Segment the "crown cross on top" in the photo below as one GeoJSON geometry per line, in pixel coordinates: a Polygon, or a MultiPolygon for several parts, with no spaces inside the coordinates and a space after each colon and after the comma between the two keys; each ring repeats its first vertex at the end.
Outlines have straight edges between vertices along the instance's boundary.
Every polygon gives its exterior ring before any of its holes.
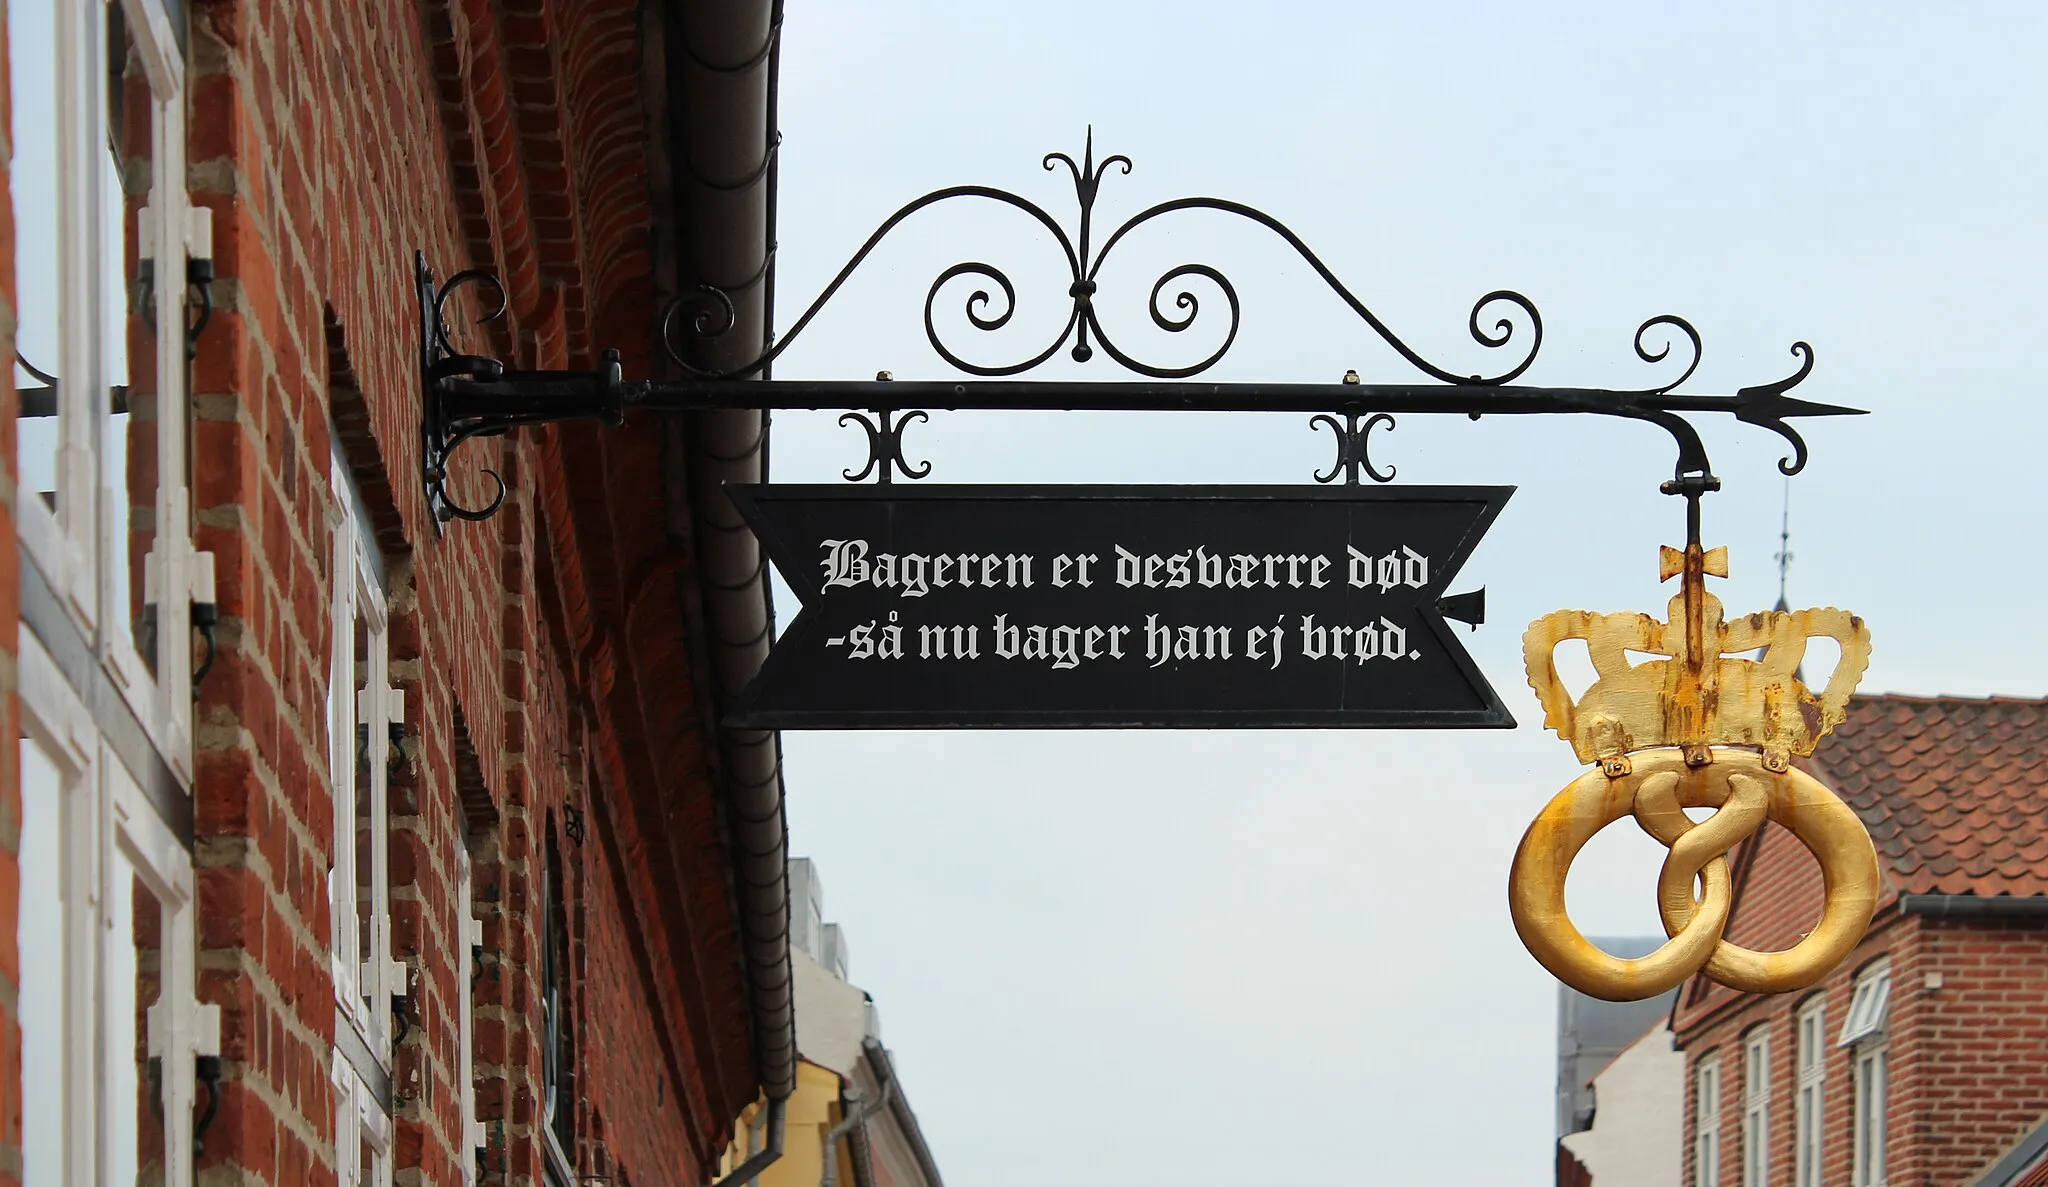
{"type": "Polygon", "coordinates": [[[1706,591],[1705,576],[1728,576],[1727,548],[1701,549],[1696,542],[1686,549],[1660,548],[1660,580],[1682,577],[1663,622],[1644,614],[1560,610],[1533,622],[1523,637],[1529,683],[1545,709],[1545,724],[1571,745],[1582,762],[1599,763],[1612,778],[1630,772],[1629,754],[1654,747],[1682,747],[1689,766],[1710,763],[1712,746],[1760,749],[1767,769],[1784,771],[1792,755],[1810,755],[1820,739],[1844,719],[1848,700],[1866,670],[1870,652],[1869,629],[1860,617],[1836,608],[1757,612],[1729,620],[1719,599],[1706,591]],[[1583,639],[1598,678],[1575,700],[1558,676],[1554,654],[1559,643],[1583,639]],[[1832,638],[1840,645],[1841,657],[1818,696],[1799,677],[1809,639],[1832,638]],[[1630,653],[1652,657],[1636,663],[1630,653]]]}

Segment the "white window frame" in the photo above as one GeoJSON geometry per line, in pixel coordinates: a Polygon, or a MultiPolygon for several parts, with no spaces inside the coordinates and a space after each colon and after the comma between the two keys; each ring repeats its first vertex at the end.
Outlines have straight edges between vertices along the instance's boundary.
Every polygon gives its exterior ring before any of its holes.
{"type": "MultiPolygon", "coordinates": [[[[98,4],[56,0],[54,16],[55,150],[58,178],[57,240],[59,337],[54,363],[38,362],[58,376],[58,450],[54,475],[59,502],[54,512],[33,494],[16,500],[22,546],[36,559],[78,625],[89,632],[98,610],[95,581],[97,530],[94,390],[106,391],[98,342],[102,308],[97,272],[106,141],[104,12],[98,4]]],[[[10,53],[27,52],[23,46],[12,46],[10,53]]]]}
{"type": "Polygon", "coordinates": [[[59,769],[63,836],[60,870],[63,922],[64,1016],[59,1026],[64,1066],[59,1144],[65,1160],[59,1182],[90,1183],[111,1172],[122,1149],[136,1140],[121,1127],[133,1123],[135,1099],[115,1099],[117,1087],[141,1084],[132,1046],[109,1040],[138,1026],[133,980],[117,985],[108,970],[133,963],[116,960],[116,948],[134,942],[110,908],[133,893],[130,872],[146,886],[162,911],[158,1001],[146,1014],[146,1051],[162,1061],[164,1187],[190,1187],[192,1180],[192,1107],[196,1096],[195,1057],[218,1054],[218,1008],[196,1001],[195,881],[191,857],[101,735],[94,719],[32,631],[20,635],[18,670],[22,727],[59,769]]]}
{"type": "Polygon", "coordinates": [[[1859,972],[1855,982],[1849,1013],[1838,1041],[1839,1046],[1850,1047],[1873,1035],[1882,1033],[1886,1026],[1892,982],[1889,959],[1880,959],[1859,972]]]}
{"type": "Polygon", "coordinates": [[[336,1091],[336,1163],[338,1187],[392,1187],[394,1174],[392,1144],[394,1127],[357,1071],[337,1048],[331,1068],[331,1078],[336,1091]],[[370,1166],[363,1166],[362,1149],[366,1141],[371,1151],[370,1166]]]}
{"type": "MultiPolygon", "coordinates": [[[[128,632],[113,626],[128,617],[130,591],[109,580],[97,581],[104,662],[154,742],[183,780],[190,783],[191,682],[190,619],[193,562],[188,492],[184,486],[188,408],[186,346],[188,197],[181,183],[153,188],[137,215],[137,254],[151,259],[156,299],[155,353],[157,482],[154,543],[140,571],[129,574],[155,604],[157,643],[154,676],[128,632]]],[[[162,179],[184,179],[186,134],[183,63],[169,17],[158,0],[112,0],[122,4],[129,32],[150,82],[152,155],[162,179]]],[[[128,547],[126,475],[104,460],[100,466],[99,556],[103,566],[128,547]]],[[[110,376],[115,336],[127,331],[102,321],[102,355],[110,376]]],[[[112,417],[97,420],[105,432],[97,448],[101,459],[112,458],[112,417]]],[[[124,251],[125,243],[102,243],[101,250],[124,251]]]]}
{"type": "Polygon", "coordinates": [[[333,463],[331,627],[329,734],[334,833],[333,863],[329,871],[332,959],[339,1025],[353,1027],[383,1072],[391,1071],[392,997],[407,997],[407,968],[391,958],[388,773],[389,724],[403,720],[402,694],[390,685],[387,607],[371,539],[362,523],[347,466],[337,447],[333,463]],[[368,951],[362,951],[356,881],[357,846],[356,823],[359,763],[368,765],[371,893],[368,951]],[[356,689],[354,629],[359,614],[366,624],[368,673],[363,689],[356,689]],[[358,754],[358,727],[368,728],[358,754]]]}
{"type": "Polygon", "coordinates": [[[1881,1038],[1861,1042],[1852,1057],[1853,1106],[1851,1143],[1852,1157],[1851,1187],[1885,1187],[1887,1170],[1888,1108],[1888,1044],[1881,1038]]]}
{"type": "Polygon", "coordinates": [[[1721,1107],[1721,1055],[1717,1052],[1702,1057],[1696,1065],[1693,1078],[1695,1123],[1693,1187],[1720,1187],[1721,1107]]]}
{"type": "Polygon", "coordinates": [[[1745,1037],[1743,1062],[1744,1090],[1742,1127],[1743,1147],[1742,1187],[1768,1187],[1770,1171],[1770,1036],[1767,1022],[1752,1028],[1745,1037]]]}
{"type": "Polygon", "coordinates": [[[1882,958],[1858,972],[1849,1015],[1838,1044],[1851,1047],[1852,1110],[1851,1123],[1851,1187],[1885,1187],[1888,1167],[1888,1108],[1889,1102],[1888,1011],[1892,979],[1889,958],[1882,958]]]}
{"type": "Polygon", "coordinates": [[[1796,1078],[1794,1151],[1795,1155],[1794,1187],[1821,1187],[1825,1132],[1824,1093],[1828,1050],[1824,995],[1816,995],[1800,1007],[1796,1015],[1796,1078]]]}
{"type": "Polygon", "coordinates": [[[94,1183],[99,1149],[94,1052],[98,1049],[94,986],[99,945],[100,847],[98,839],[100,742],[93,720],[32,632],[20,635],[19,690],[22,734],[31,735],[58,771],[60,847],[56,889],[62,903],[62,1017],[59,1026],[63,1073],[59,1149],[64,1162],[59,1174],[47,1178],[32,1164],[25,1169],[43,1182],[94,1183]]]}
{"type": "Polygon", "coordinates": [[[478,1160],[486,1144],[483,1124],[476,1116],[475,1089],[474,1000],[472,981],[476,971],[476,954],[483,944],[483,922],[473,916],[473,868],[466,841],[458,838],[455,867],[456,897],[456,919],[461,929],[457,944],[458,1048],[457,1072],[462,1136],[459,1144],[462,1184],[476,1183],[478,1160]]]}
{"type": "Polygon", "coordinates": [[[187,244],[195,224],[183,182],[186,172],[186,68],[163,0],[56,0],[55,15],[57,111],[59,309],[57,507],[54,512],[33,495],[16,500],[21,539],[80,630],[95,641],[96,656],[183,787],[191,784],[190,596],[197,564],[190,535],[189,492],[185,486],[188,403],[185,349],[187,244]],[[118,180],[108,153],[108,10],[118,4],[151,86],[152,155],[160,177],[176,183],[156,186],[137,215],[138,252],[152,257],[156,280],[157,469],[156,540],[151,558],[131,577],[157,605],[157,669],[152,677],[128,631],[113,626],[127,617],[130,592],[100,578],[128,543],[126,476],[111,464],[112,418],[108,403],[117,339],[125,339],[126,322],[108,323],[105,263],[124,254],[127,244],[108,240],[107,188],[118,180]]]}
{"type": "MultiPolygon", "coordinates": [[[[191,1112],[196,1095],[195,1058],[201,1051],[198,1003],[194,999],[197,957],[194,915],[194,876],[190,857],[110,749],[101,758],[105,789],[106,903],[111,918],[101,930],[106,944],[102,967],[115,968],[115,949],[132,946],[132,936],[114,923],[113,906],[132,894],[129,871],[147,887],[163,913],[159,959],[159,1000],[149,1008],[145,1024],[147,1053],[163,1062],[164,1187],[190,1187],[193,1175],[191,1112]]],[[[102,1034],[119,1035],[135,1022],[134,981],[106,976],[102,996],[102,1034]]],[[[130,1116],[133,1102],[107,1092],[104,1163],[110,1176],[117,1172],[122,1120],[130,1116]]],[[[133,1074],[133,1049],[109,1042],[104,1046],[103,1084],[117,1085],[133,1074]]],[[[217,1023],[209,1052],[218,1055],[217,1023]]]]}
{"type": "Polygon", "coordinates": [[[566,872],[558,851],[544,845],[544,868],[539,930],[542,949],[543,978],[539,997],[542,1011],[541,1041],[544,1045],[542,1099],[538,1115],[548,1176],[570,1186],[577,1182],[574,1160],[561,1144],[555,1129],[556,1109],[573,1109],[576,1102],[560,1093],[565,1081],[576,1082],[560,1065],[560,1038],[567,1024],[564,1015],[570,1010],[569,937],[566,872]],[[553,919],[559,911],[564,921],[561,935],[563,952],[555,953],[553,919]]]}

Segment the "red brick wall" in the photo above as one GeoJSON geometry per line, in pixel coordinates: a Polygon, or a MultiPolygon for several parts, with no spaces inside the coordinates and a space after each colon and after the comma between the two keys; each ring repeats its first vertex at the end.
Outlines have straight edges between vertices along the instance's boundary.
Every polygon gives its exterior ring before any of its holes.
{"type": "MultiPolygon", "coordinates": [[[[1816,994],[1825,994],[1823,1187],[1844,1187],[1850,1180],[1851,1051],[1833,1046],[1848,1011],[1856,971],[1883,954],[1891,954],[1893,975],[1891,1065],[1895,1116],[1903,1094],[1902,1074],[1913,1053],[1900,1032],[1910,995],[1906,980],[1914,975],[1911,938],[1913,921],[1894,922],[1878,929],[1822,984],[1802,993],[1775,996],[1727,995],[1711,1013],[1681,1006],[1677,1044],[1686,1051],[1684,1183],[1693,1182],[1697,1112],[1693,1074],[1698,1060],[1717,1051],[1721,1058],[1721,1160],[1723,1184],[1740,1183],[1744,1078],[1744,1038],[1755,1025],[1767,1025],[1770,1033],[1770,1183],[1787,1187],[1793,1183],[1797,1065],[1796,1011],[1816,994]]],[[[1895,1126],[1890,1144],[1894,1167],[1901,1169],[1902,1135],[1895,1126]]],[[[1919,1181],[1894,1175],[1891,1181],[1903,1184],[1919,1181]]]]}
{"type": "Polygon", "coordinates": [[[594,354],[591,334],[646,357],[653,313],[636,36],[631,3],[205,0],[194,8],[191,153],[194,201],[215,211],[216,311],[195,367],[198,546],[217,557],[221,654],[197,712],[200,998],[223,1006],[227,1084],[201,1168],[240,1168],[267,1182],[332,1183],[334,1102],[327,1075],[335,1025],[324,879],[333,818],[325,738],[330,416],[389,566],[394,681],[405,690],[408,761],[392,787],[393,956],[410,965],[411,1026],[393,1069],[400,1183],[454,1183],[462,1159],[456,1056],[457,846],[469,845],[486,953],[475,988],[479,1116],[486,1121],[490,1172],[539,1181],[539,860],[552,819],[573,934],[570,1004],[584,1041],[577,1075],[581,1169],[593,1173],[623,1158],[643,1185],[704,1182],[739,1104],[753,1096],[744,997],[705,748],[693,729],[649,729],[658,715],[695,720],[688,680],[652,681],[634,656],[682,652],[680,607],[672,595],[680,564],[649,561],[669,545],[659,532],[635,535],[586,492],[623,468],[642,499],[660,489],[657,448],[552,432],[466,447],[452,488],[463,503],[484,503],[489,465],[513,488],[497,519],[436,532],[420,489],[411,250],[418,245],[446,272],[481,263],[507,275],[508,315],[481,332],[463,329],[476,305],[450,309],[472,348],[551,366],[594,354]],[[572,808],[587,821],[580,845],[558,827],[572,808]],[[575,142],[612,154],[605,162],[574,161],[575,142]]]}
{"type": "MultiPolygon", "coordinates": [[[[1851,1052],[1832,1045],[1846,1019],[1857,971],[1881,955],[1890,955],[1888,1183],[1918,1187],[1962,1187],[2048,1116],[2048,926],[1900,917],[1887,906],[1863,944],[1813,991],[1772,997],[1741,995],[1697,981],[1685,990],[1678,1016],[1679,1045],[1687,1051],[1687,1182],[1692,1172],[1695,1117],[1691,1073],[1699,1058],[1718,1049],[1723,1057],[1722,1158],[1725,1183],[1740,1164],[1743,1035],[1758,1022],[1771,1027],[1772,1185],[1792,1183],[1797,1009],[1816,992],[1826,994],[1825,1186],[1847,1185],[1851,1170],[1851,1052]]],[[[1759,846],[1738,856],[1746,864],[1730,936],[1746,946],[1775,949],[1791,946],[1819,915],[1820,889],[1817,867],[1785,829],[1770,828],[1759,846]]]]}
{"type": "Polygon", "coordinates": [[[1893,1115],[1912,1127],[1917,1147],[1899,1169],[1934,1183],[1965,1182],[2048,1118],[2048,924],[1999,926],[1928,919],[1918,923],[1919,974],[1941,977],[1940,990],[1920,990],[1920,976],[1912,984],[1915,1009],[1909,1023],[1917,1052],[1910,1098],[1901,1097],[1893,1115]]]}

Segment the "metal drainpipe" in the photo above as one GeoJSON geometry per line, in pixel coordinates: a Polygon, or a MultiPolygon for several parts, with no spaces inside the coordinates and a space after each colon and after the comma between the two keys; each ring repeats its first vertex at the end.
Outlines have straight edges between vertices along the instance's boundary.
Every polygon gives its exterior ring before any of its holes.
{"type": "MultiPolygon", "coordinates": [[[[766,292],[772,282],[777,99],[781,10],[780,0],[677,6],[669,27],[680,283],[718,285],[735,303],[732,333],[691,343],[701,366],[730,367],[757,356],[769,340],[772,315],[766,292]]],[[[749,985],[757,1080],[772,1103],[794,1092],[797,1054],[788,930],[787,844],[778,734],[720,728],[718,742],[744,966],[749,985]]],[[[688,493],[706,626],[711,699],[716,709],[730,703],[759,669],[774,639],[766,559],[722,488],[727,483],[761,482],[767,475],[767,423],[760,412],[728,411],[695,414],[689,422],[688,493]]]]}
{"type": "Polygon", "coordinates": [[[769,1099],[764,1148],[749,1157],[730,1173],[716,1181],[715,1187],[734,1187],[756,1177],[783,1154],[787,1098],[769,1099]]]}
{"type": "MultiPolygon", "coordinates": [[[[869,1119],[887,1105],[892,1096],[894,1085],[893,1077],[882,1081],[880,1090],[875,1100],[860,1106],[827,1133],[824,1142],[821,1187],[835,1187],[837,1166],[836,1152],[839,1141],[849,1132],[865,1125],[869,1119]]],[[[857,1093],[848,1093],[848,1104],[857,1101],[857,1093]]]]}

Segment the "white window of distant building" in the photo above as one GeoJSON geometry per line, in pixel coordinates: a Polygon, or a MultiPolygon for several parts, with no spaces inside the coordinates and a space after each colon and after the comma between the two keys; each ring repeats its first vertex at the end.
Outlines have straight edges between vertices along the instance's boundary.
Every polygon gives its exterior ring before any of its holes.
{"type": "Polygon", "coordinates": [[[1769,1115],[1770,1093],[1770,1048],[1768,1023],[1752,1029],[1745,1038],[1743,1066],[1744,1106],[1742,1128],[1743,1150],[1742,1179],[1743,1187],[1768,1187],[1770,1165],[1770,1134],[1769,1115]]]}
{"type": "Polygon", "coordinates": [[[1703,1057],[1696,1066],[1694,1083],[1695,1127],[1693,1187],[1720,1187],[1720,1127],[1721,1060],[1718,1052],[1703,1057]]]}
{"type": "Polygon", "coordinates": [[[1817,994],[1799,1008],[1796,1018],[1796,1043],[1797,1077],[1794,1124],[1795,1187],[1821,1187],[1824,1127],[1823,1096],[1827,1052],[1824,995],[1817,994]]]}
{"type": "Polygon", "coordinates": [[[1891,987],[1891,975],[1888,959],[1880,959],[1861,971],[1856,979],[1849,1013],[1838,1041],[1839,1046],[1851,1046],[1883,1031],[1886,1023],[1891,987]]]}
{"type": "Polygon", "coordinates": [[[1858,973],[1851,1006],[1839,1043],[1852,1048],[1851,1061],[1853,1093],[1851,1127],[1852,1187],[1885,1187],[1888,1091],[1888,1053],[1887,1028],[1891,975],[1888,959],[1881,959],[1858,973]]]}

